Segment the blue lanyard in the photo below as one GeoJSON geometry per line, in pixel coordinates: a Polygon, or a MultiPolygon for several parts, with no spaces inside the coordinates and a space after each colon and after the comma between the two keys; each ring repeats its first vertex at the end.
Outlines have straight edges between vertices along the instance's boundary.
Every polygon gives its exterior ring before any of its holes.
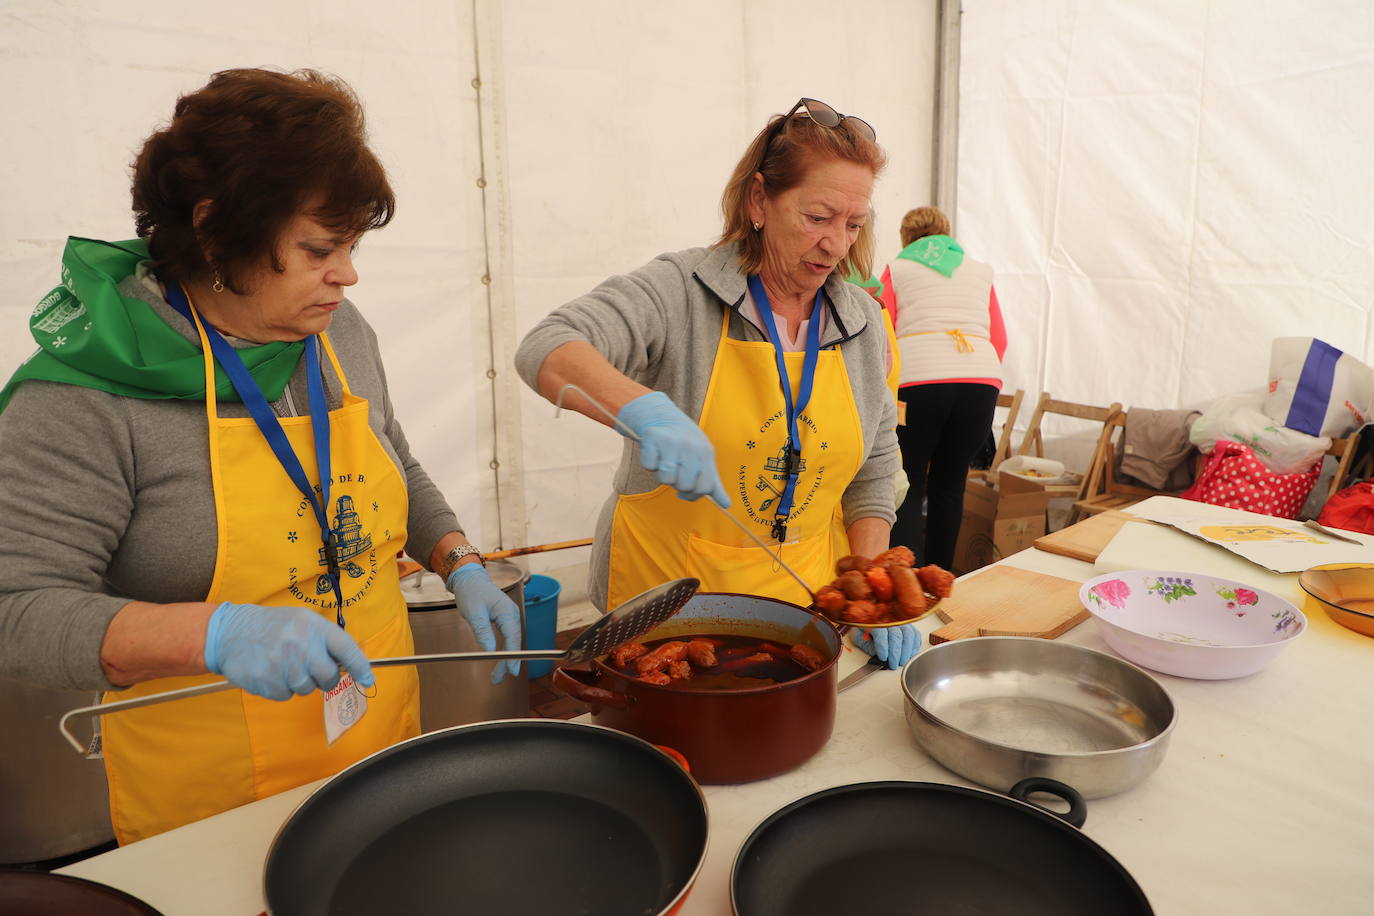
{"type": "MultiPolygon", "coordinates": [[[[336,599],[338,626],[345,627],[337,542],[327,517],[332,479],[329,412],[324,393],[318,350],[318,335],[313,335],[305,340],[308,398],[320,481],[319,494],[312,486],[277,417],[239,355],[215,328],[206,322],[202,322],[213,355],[224,370],[274,454],[291,480],[310,502],[320,528],[328,580],[336,599]]],[[[167,283],[168,303],[195,325],[187,297],[178,284],[167,283]]]]}
{"type": "Polygon", "coordinates": [[[777,504],[772,534],[780,543],[785,542],[787,524],[792,508],[802,463],[798,419],[808,404],[812,393],[816,365],[818,360],[822,302],[822,291],[818,289],[809,325],[802,373],[797,401],[793,403],[790,381],[786,366],[785,352],[780,339],[767,293],[758,275],[749,275],[748,284],[773,347],[787,414],[788,438],[785,448],[786,460],[785,465],[786,479],[782,493],[777,504]]]}

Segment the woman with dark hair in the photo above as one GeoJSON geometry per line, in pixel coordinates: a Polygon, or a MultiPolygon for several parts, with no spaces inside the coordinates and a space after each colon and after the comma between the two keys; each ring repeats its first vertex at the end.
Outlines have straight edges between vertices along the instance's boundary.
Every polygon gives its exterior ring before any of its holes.
{"type": "MultiPolygon", "coordinates": [[[[647,587],[681,575],[698,577],[706,591],[735,592],[808,603],[803,589],[764,557],[739,528],[699,498],[707,497],[774,542],[783,559],[815,588],[833,579],[836,560],[849,553],[873,556],[887,549],[894,508],[893,474],[899,468],[891,339],[878,304],[843,278],[853,272],[869,276],[873,251],[869,197],[886,159],[869,124],[815,100],[802,98],[786,115],[773,117],[750,143],[722,194],[724,230],[714,246],[664,254],[628,275],[614,277],[550,314],[522,342],[515,365],[528,385],[553,401],[568,383],[577,385],[614,415],[614,426],[629,439],[596,532],[589,592],[597,606],[610,609],[647,587]]],[[[894,669],[909,660],[919,646],[919,631],[910,625],[874,631],[862,643],[894,669]]],[[[599,409],[575,393],[564,402],[595,420],[612,425],[599,409]]]]}
{"type": "Polygon", "coordinates": [[[58,689],[105,690],[107,700],[133,698],[225,677],[240,689],[126,711],[103,719],[103,742],[116,838],[130,842],[327,775],[419,731],[417,678],[413,667],[372,671],[367,658],[411,654],[413,645],[396,565],[401,548],[444,576],[481,644],[494,650],[498,628],[507,648],[520,648],[519,609],[490,581],[449,506],[413,457],[392,411],[375,335],[344,292],[359,279],[351,255],[362,234],[389,223],[395,202],[383,168],[366,144],[362,108],[345,83],[311,71],[230,70],[178,101],[170,123],[147,140],[134,165],[133,202],[139,239],[112,243],[72,237],[62,258],[62,284],[40,302],[30,321],[39,351],[19,368],[0,396],[0,676],[58,689]]]}
{"type": "Polygon", "coordinates": [[[892,543],[908,546],[930,563],[951,569],[961,523],[965,484],[973,459],[988,437],[1002,381],[1002,362],[1007,339],[989,265],[966,256],[961,245],[951,237],[948,217],[937,207],[920,207],[907,212],[899,228],[903,248],[884,274],[895,303],[894,318],[902,364],[899,397],[904,406],[904,423],[898,430],[903,466],[910,485],[892,530],[892,543]]]}

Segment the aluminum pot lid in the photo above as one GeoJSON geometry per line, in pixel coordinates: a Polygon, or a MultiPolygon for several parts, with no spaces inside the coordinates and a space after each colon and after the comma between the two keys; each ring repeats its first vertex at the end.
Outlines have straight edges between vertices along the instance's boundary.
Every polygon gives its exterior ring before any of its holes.
{"type": "MultiPolygon", "coordinates": [[[[417,609],[454,607],[454,595],[449,591],[444,580],[429,571],[422,570],[402,579],[400,583],[402,593],[409,608],[417,609]]],[[[529,575],[513,563],[500,559],[488,561],[486,565],[487,572],[497,586],[508,593],[516,586],[528,580],[529,575]]]]}

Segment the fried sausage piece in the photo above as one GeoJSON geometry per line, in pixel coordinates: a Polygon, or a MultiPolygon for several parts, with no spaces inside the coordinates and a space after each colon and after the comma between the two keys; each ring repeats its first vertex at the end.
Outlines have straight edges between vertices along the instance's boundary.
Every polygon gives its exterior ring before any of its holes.
{"type": "Polygon", "coordinates": [[[828,616],[835,616],[842,613],[847,600],[844,594],[836,587],[827,585],[821,588],[816,592],[815,603],[818,609],[828,616]]]}
{"type": "Polygon", "coordinates": [[[632,661],[648,653],[648,647],[638,642],[628,642],[614,648],[611,653],[612,662],[614,667],[625,667],[632,661]]]}
{"type": "Polygon", "coordinates": [[[860,600],[867,600],[873,598],[873,592],[864,574],[856,570],[844,573],[836,579],[834,585],[842,591],[847,599],[851,601],[860,600]]]}
{"type": "Polygon", "coordinates": [[[674,640],[663,644],[648,654],[636,659],[636,669],[638,674],[642,676],[655,671],[661,671],[671,663],[683,661],[686,656],[687,648],[687,642],[674,640]]]}
{"type": "Polygon", "coordinates": [[[796,644],[791,647],[789,654],[793,661],[810,671],[817,670],[825,664],[825,657],[817,650],[808,645],[796,644]]]}
{"type": "Polygon", "coordinates": [[[865,557],[857,555],[847,555],[836,562],[836,574],[841,575],[852,570],[856,570],[861,572],[865,572],[873,565],[871,560],[865,557]]]}
{"type": "Polygon", "coordinates": [[[661,671],[656,671],[640,675],[638,679],[644,682],[660,686],[667,686],[671,681],[669,675],[661,671]]]}
{"type": "Polygon", "coordinates": [[[686,654],[689,662],[699,668],[713,668],[719,664],[715,654],[715,648],[710,641],[702,639],[692,639],[687,644],[686,654]]]}
{"type": "Polygon", "coordinates": [[[898,562],[908,567],[915,567],[915,556],[909,548],[899,545],[881,553],[872,560],[875,565],[887,566],[894,562],[898,562]]]}
{"type": "Polygon", "coordinates": [[[691,679],[693,672],[690,663],[686,660],[671,662],[668,666],[668,674],[671,679],[691,679]]]}
{"type": "Polygon", "coordinates": [[[898,619],[908,619],[918,616],[927,609],[927,601],[914,571],[909,567],[894,562],[889,564],[888,571],[894,584],[894,602],[898,619]]]}
{"type": "Polygon", "coordinates": [[[893,596],[893,585],[889,573],[884,567],[874,566],[865,572],[866,579],[872,590],[876,601],[883,602],[890,601],[893,596]]]}
{"type": "Polygon", "coordinates": [[[924,590],[929,593],[939,598],[949,597],[955,577],[952,573],[932,564],[917,569],[917,576],[924,590]]]}
{"type": "Polygon", "coordinates": [[[873,602],[866,600],[850,601],[842,617],[844,621],[859,624],[882,622],[878,608],[873,602]]]}

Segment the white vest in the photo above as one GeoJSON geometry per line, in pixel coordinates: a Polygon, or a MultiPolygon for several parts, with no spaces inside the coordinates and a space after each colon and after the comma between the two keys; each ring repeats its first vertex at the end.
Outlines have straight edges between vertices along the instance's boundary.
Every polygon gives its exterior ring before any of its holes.
{"type": "Polygon", "coordinates": [[[898,308],[895,327],[901,358],[901,385],[922,382],[960,381],[970,379],[987,380],[1001,388],[1002,374],[1001,361],[990,339],[990,300],[994,274],[990,266],[966,256],[950,278],[922,264],[903,258],[893,259],[889,268],[898,308]]]}

